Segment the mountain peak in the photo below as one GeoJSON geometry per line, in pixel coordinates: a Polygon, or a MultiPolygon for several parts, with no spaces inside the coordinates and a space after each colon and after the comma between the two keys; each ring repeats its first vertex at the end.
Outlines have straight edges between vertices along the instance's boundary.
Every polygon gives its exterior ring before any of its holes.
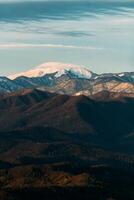
{"type": "Polygon", "coordinates": [[[51,62],[47,62],[49,63],[44,63],[31,70],[17,74],[16,74],[9,76],[10,79],[14,79],[21,76],[31,77],[41,77],[47,74],[51,74],[55,73],[55,77],[60,77],[60,76],[69,72],[74,75],[78,77],[79,78],[83,78],[90,79],[92,75],[92,73],[89,69],[84,67],[85,66],[80,66],[68,63],[51,62]]]}

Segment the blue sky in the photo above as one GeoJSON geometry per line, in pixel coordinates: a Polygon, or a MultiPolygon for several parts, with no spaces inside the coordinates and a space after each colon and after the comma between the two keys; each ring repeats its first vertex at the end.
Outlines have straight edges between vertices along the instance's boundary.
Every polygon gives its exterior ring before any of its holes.
{"type": "Polygon", "coordinates": [[[18,0],[18,2],[0,0],[0,70],[0,75],[4,75],[26,70],[44,62],[54,61],[63,62],[68,62],[87,66],[93,71],[98,73],[109,72],[134,71],[134,55],[133,51],[134,47],[134,5],[133,1],[92,1],[90,0],[81,2],[76,0],[70,1],[39,1],[26,1],[18,0]]]}

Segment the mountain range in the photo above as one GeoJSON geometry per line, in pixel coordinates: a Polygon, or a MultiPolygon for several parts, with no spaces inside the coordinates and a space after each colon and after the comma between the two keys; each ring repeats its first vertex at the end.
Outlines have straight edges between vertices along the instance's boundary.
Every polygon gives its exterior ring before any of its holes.
{"type": "Polygon", "coordinates": [[[25,89],[38,89],[56,93],[60,94],[75,95],[79,95],[83,94],[87,96],[90,96],[99,92],[104,91],[123,93],[134,93],[134,72],[114,73],[97,74],[91,71],[87,68],[83,66],[79,66],[71,64],[59,63],[53,62],[45,63],[31,70],[17,74],[11,75],[7,77],[0,77],[0,90],[1,94],[6,93],[14,92],[25,89]]]}
{"type": "Polygon", "coordinates": [[[133,126],[134,122],[133,117],[134,99],[132,96],[115,93],[103,92],[98,93],[89,98],[89,97],[83,95],[75,96],[64,95],[42,91],[35,89],[27,89],[15,93],[11,93],[0,97],[0,131],[7,131],[30,128],[31,127],[49,127],[68,133],[91,134],[91,135],[102,134],[102,136],[108,136],[109,138],[115,136],[122,134],[123,138],[128,136],[134,132],[133,126]],[[109,116],[106,114],[109,113],[109,116]]]}
{"type": "Polygon", "coordinates": [[[90,196],[92,200],[103,199],[107,200],[111,199],[132,200],[134,196],[133,189],[134,177],[133,173],[134,161],[134,120],[133,116],[134,110],[134,99],[131,94],[118,93],[105,91],[100,92],[91,96],[78,95],[72,96],[63,94],[51,93],[36,89],[24,89],[16,92],[4,94],[0,96],[0,198],[3,200],[19,200],[32,198],[33,200],[38,198],[61,199],[73,199],[73,197],[82,200],[88,200],[90,196]]]}
{"type": "Polygon", "coordinates": [[[112,73],[99,75],[82,66],[78,66],[70,64],[54,63],[46,63],[29,71],[22,73],[0,78],[0,199],[5,200],[49,199],[56,200],[66,200],[71,199],[86,200],[90,199],[95,200],[134,200],[134,195],[133,189],[134,181],[134,107],[134,72],[119,73],[113,74],[112,73]]]}

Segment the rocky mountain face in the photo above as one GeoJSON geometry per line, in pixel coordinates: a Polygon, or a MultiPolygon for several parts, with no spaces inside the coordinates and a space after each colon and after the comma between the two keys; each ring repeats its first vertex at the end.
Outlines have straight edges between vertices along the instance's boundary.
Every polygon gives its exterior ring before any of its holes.
{"type": "Polygon", "coordinates": [[[0,92],[3,93],[17,91],[22,89],[31,88],[38,88],[38,89],[61,94],[74,95],[80,95],[82,94],[88,96],[95,94],[102,91],[107,91],[121,93],[134,93],[134,72],[130,72],[111,74],[113,73],[101,74],[96,74],[90,71],[89,69],[82,66],[78,66],[70,64],[58,63],[45,63],[36,68],[26,72],[9,76],[9,78],[1,77],[0,86],[0,92]]]}
{"type": "Polygon", "coordinates": [[[9,79],[6,77],[0,77],[0,92],[3,93],[7,93],[14,92],[15,91],[20,90],[24,87],[20,85],[15,83],[14,81],[9,79]]]}

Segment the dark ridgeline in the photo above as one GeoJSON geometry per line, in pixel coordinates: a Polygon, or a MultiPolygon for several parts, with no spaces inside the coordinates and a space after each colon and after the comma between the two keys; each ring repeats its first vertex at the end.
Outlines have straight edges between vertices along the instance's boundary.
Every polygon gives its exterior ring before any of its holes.
{"type": "Polygon", "coordinates": [[[1,96],[0,101],[0,189],[0,198],[3,200],[13,199],[17,200],[26,199],[75,199],[90,199],[95,200],[102,199],[118,199],[125,200],[134,199],[133,186],[134,175],[133,171],[134,163],[134,142],[133,138],[134,132],[134,100],[133,96],[104,91],[90,97],[82,96],[73,96],[63,95],[45,92],[38,90],[27,89],[22,91],[1,96]]]}

